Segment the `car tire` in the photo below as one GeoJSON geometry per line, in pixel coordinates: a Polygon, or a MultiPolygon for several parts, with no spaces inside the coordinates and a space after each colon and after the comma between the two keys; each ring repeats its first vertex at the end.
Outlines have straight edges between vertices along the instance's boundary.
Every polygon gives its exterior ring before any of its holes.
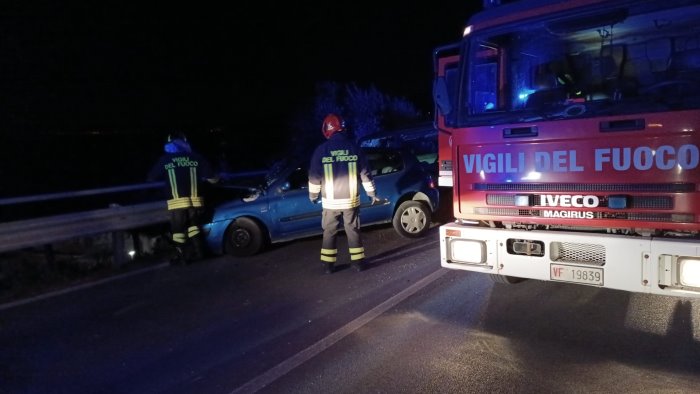
{"type": "Polygon", "coordinates": [[[510,285],[520,283],[526,280],[526,278],[522,278],[510,276],[495,274],[489,274],[491,281],[495,283],[509,284],[510,285]]]}
{"type": "Polygon", "coordinates": [[[262,228],[257,222],[249,218],[242,217],[234,220],[229,226],[226,232],[225,250],[229,254],[237,257],[250,256],[259,253],[265,244],[265,240],[262,228]]]}
{"type": "Polygon", "coordinates": [[[426,204],[418,201],[409,200],[400,204],[395,213],[392,222],[394,228],[402,237],[409,238],[418,238],[424,236],[430,228],[432,213],[426,204]]]}

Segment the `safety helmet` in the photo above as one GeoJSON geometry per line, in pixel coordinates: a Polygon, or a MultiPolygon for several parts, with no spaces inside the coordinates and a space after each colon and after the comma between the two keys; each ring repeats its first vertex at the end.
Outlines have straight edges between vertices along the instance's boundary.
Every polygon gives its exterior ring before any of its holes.
{"type": "Polygon", "coordinates": [[[191,148],[186,137],[182,132],[173,132],[168,135],[164,150],[169,153],[191,153],[191,148]]]}
{"type": "Polygon", "coordinates": [[[338,132],[344,131],[346,127],[345,121],[338,115],[333,113],[329,113],[324,119],[322,127],[322,132],[324,136],[328,139],[333,135],[338,132]]]}

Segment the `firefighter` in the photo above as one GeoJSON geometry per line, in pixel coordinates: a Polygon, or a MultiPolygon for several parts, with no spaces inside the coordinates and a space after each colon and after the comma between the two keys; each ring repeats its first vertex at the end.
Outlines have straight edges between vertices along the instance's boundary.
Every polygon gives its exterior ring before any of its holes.
{"type": "Polygon", "coordinates": [[[323,209],[322,214],[323,237],[320,258],[326,274],[334,273],[337,257],[337,236],[340,221],[342,221],[347,238],[351,263],[356,271],[363,271],[365,263],[365,253],[361,237],[359,209],[360,204],[359,187],[360,183],[373,203],[380,201],[376,196],[375,185],[366,158],[350,134],[343,119],[338,114],[330,113],[323,119],[322,132],[327,140],[316,148],[310,161],[309,174],[309,197],[312,203],[316,203],[320,195],[323,209]]]}
{"type": "Polygon", "coordinates": [[[170,225],[172,240],[176,252],[171,260],[171,264],[184,264],[201,259],[203,255],[203,243],[199,221],[204,204],[201,187],[203,179],[214,184],[218,179],[208,161],[201,155],[193,151],[185,135],[180,132],[170,133],[164,146],[165,153],[161,156],[148,173],[148,181],[165,180],[167,204],[170,215],[170,225]]]}

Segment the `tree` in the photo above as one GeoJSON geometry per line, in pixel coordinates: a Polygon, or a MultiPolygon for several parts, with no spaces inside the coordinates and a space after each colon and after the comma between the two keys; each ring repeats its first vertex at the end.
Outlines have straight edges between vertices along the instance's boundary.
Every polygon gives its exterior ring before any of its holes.
{"type": "Polygon", "coordinates": [[[327,114],[332,112],[341,115],[348,123],[356,138],[359,139],[367,135],[415,123],[423,119],[423,114],[407,99],[400,97],[393,97],[382,93],[373,85],[366,88],[360,87],[356,83],[342,84],[337,82],[328,81],[318,83],[315,88],[315,95],[309,109],[301,109],[291,123],[293,134],[294,145],[298,147],[309,146],[314,146],[324,138],[320,132],[320,125],[327,114]]]}

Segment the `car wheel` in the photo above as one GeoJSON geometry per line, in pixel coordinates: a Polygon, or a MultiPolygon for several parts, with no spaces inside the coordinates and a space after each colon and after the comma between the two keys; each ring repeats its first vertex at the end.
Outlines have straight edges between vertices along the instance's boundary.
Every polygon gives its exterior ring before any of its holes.
{"type": "Polygon", "coordinates": [[[402,236],[408,238],[417,238],[425,235],[429,229],[431,221],[431,212],[427,205],[421,202],[411,200],[401,203],[395,213],[392,221],[394,229],[402,236]]]}
{"type": "Polygon", "coordinates": [[[250,218],[241,217],[235,220],[230,224],[226,234],[226,243],[225,247],[228,254],[235,256],[251,256],[261,251],[264,244],[264,236],[260,225],[250,218]]]}
{"type": "Polygon", "coordinates": [[[511,284],[515,284],[520,283],[526,280],[526,278],[522,278],[510,276],[495,274],[489,274],[490,278],[494,283],[511,284]]]}

